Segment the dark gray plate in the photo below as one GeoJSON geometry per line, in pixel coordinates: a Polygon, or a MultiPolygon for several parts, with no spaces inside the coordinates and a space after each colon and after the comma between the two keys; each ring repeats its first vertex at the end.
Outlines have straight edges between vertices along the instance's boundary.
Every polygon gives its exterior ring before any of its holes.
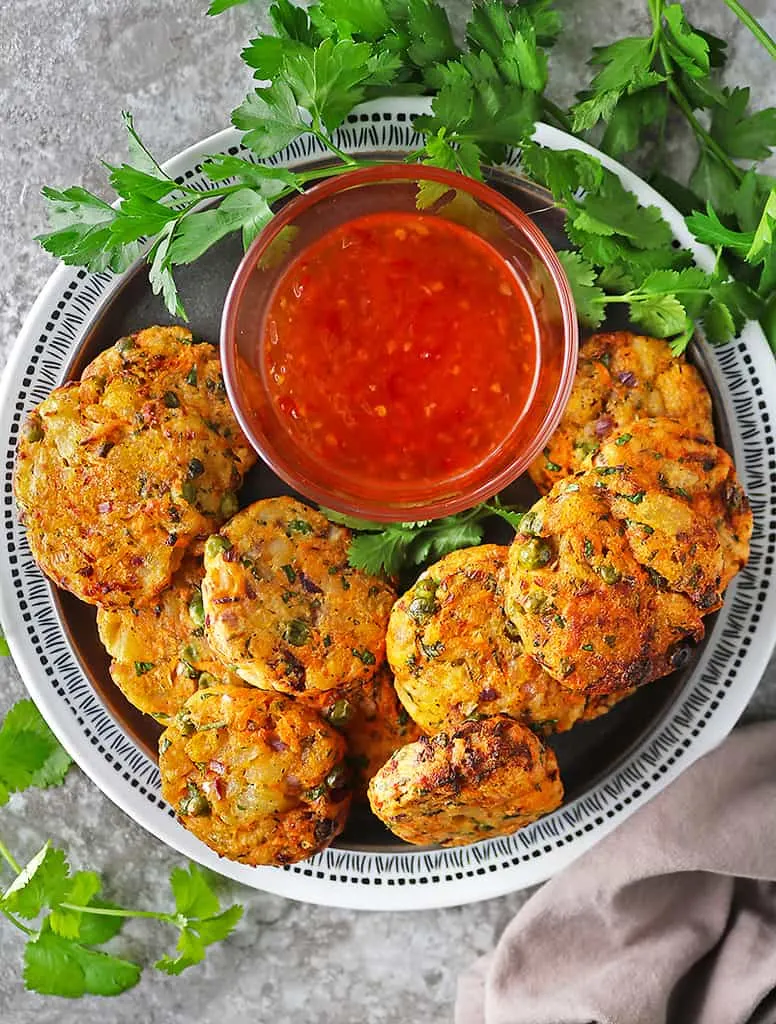
{"type": "MultiPolygon", "coordinates": [[[[663,718],[692,672],[702,644],[682,671],[646,686],[603,717],[549,740],[557,755],[568,801],[575,799],[616,768],[663,718]]],[[[135,742],[155,759],[159,725],[132,707],[112,682],[108,670],[109,660],[98,639],[93,609],[62,590],[55,595],[63,624],[82,666],[96,693],[135,742]]],[[[90,360],[118,338],[151,324],[171,322],[160,298],[152,295],[144,265],[128,276],[125,285],[113,294],[91,327],[68,370],[68,379],[77,378],[90,360]]],[[[231,237],[213,248],[194,265],[177,269],[176,277],[193,333],[217,344],[222,310],[228,286],[242,256],[239,240],[231,237]]],[[[553,206],[550,194],[533,184],[498,170],[490,173],[490,182],[530,215],[556,248],[567,245],[562,227],[563,213],[553,206]]],[[[347,849],[374,850],[399,850],[406,845],[391,835],[365,807],[355,807],[345,832],[334,845],[347,849]]],[[[249,473],[240,497],[243,505],[264,497],[294,492],[261,462],[249,473]]],[[[730,448],[730,429],[700,346],[694,346],[690,354],[712,393],[718,442],[724,447],[730,448]]],[[[504,501],[529,506],[538,494],[526,475],[503,492],[504,501]]],[[[488,542],[507,543],[512,536],[508,525],[494,521],[485,538],[488,542]]],[[[610,320],[605,329],[625,328],[628,322],[610,320]]],[[[707,619],[708,632],[714,622],[707,619]]]]}

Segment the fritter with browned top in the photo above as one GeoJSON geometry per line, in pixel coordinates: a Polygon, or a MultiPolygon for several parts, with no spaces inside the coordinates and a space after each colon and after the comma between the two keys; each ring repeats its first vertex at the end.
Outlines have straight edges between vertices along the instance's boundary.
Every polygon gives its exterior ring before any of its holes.
{"type": "Polygon", "coordinates": [[[369,799],[373,812],[399,837],[413,844],[461,845],[513,832],[559,807],[563,799],[563,790],[554,753],[527,727],[502,715],[465,723],[455,732],[423,738],[398,750],[375,776],[369,786],[369,799]]]}
{"type": "Polygon", "coordinates": [[[637,515],[641,504],[624,500],[625,509],[594,470],[562,480],[524,516],[509,555],[509,577],[506,589],[506,610],[521,636],[527,652],[565,687],[587,695],[612,693],[649,682],[677,668],[687,660],[689,646],[703,637],[702,611],[684,594],[670,590],[665,579],[638,561],[629,541],[630,517],[637,515]]]}
{"type": "Polygon", "coordinates": [[[555,482],[583,468],[587,457],[603,443],[618,436],[634,422],[645,417],[669,417],[681,422],[688,432],[714,441],[710,396],[697,370],[682,357],[675,357],[666,341],[621,331],[594,335],[581,345],[573,389],[561,420],[543,453],[531,465],[529,473],[541,493],[549,491],[555,482]]]}
{"type": "Polygon", "coordinates": [[[183,327],[153,327],[123,339],[97,357],[84,372],[83,379],[58,388],[29,415],[19,444],[14,489],[33,556],[50,579],[86,602],[107,607],[140,606],[153,600],[169,583],[191,541],[208,534],[237,509],[236,491],[254,458],[228,404],[216,352],[210,344],[193,344],[190,332],[183,327]]]}
{"type": "Polygon", "coordinates": [[[638,561],[660,575],[672,589],[686,593],[704,612],[720,606],[725,588],[747,561],[753,521],[748,499],[738,480],[733,462],[726,452],[705,438],[689,433],[682,424],[663,418],[639,420],[614,440],[602,445],[591,461],[602,484],[612,496],[612,509],[625,523],[628,540],[638,561]]]}
{"type": "Polygon", "coordinates": [[[412,718],[429,734],[454,727],[466,719],[503,713],[545,733],[565,731],[580,721],[603,715],[615,701],[611,696],[589,696],[567,689],[550,676],[525,652],[519,633],[504,611],[508,547],[483,545],[454,551],[423,572],[416,583],[395,603],[388,626],[387,651],[399,697],[412,718]]]}

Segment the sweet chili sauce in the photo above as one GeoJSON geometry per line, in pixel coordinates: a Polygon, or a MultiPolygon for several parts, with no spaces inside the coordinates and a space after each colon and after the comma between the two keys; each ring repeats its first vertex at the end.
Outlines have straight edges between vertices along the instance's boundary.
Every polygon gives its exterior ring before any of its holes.
{"type": "Polygon", "coordinates": [[[263,328],[263,373],[273,407],[284,427],[316,462],[331,465],[366,482],[386,480],[428,484],[455,478],[478,465],[506,441],[531,398],[537,366],[537,327],[533,310],[519,277],[489,243],[464,226],[441,217],[411,212],[388,212],[361,216],[327,233],[304,250],[287,269],[277,284],[263,328]]]}

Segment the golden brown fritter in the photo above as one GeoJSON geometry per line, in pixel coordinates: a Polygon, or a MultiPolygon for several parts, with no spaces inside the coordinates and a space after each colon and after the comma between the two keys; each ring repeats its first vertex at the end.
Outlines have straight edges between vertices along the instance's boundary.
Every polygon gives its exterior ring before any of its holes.
{"type": "MultiPolygon", "coordinates": [[[[703,637],[702,613],[685,595],[670,591],[664,580],[638,562],[630,546],[627,523],[617,514],[617,504],[594,470],[561,481],[525,515],[509,554],[509,576],[506,591],[506,611],[519,630],[527,652],[566,687],[587,695],[613,693],[654,680],[686,662],[689,644],[703,637]]],[[[637,506],[626,503],[631,514],[637,506]]]]}
{"type": "Polygon", "coordinates": [[[545,451],[531,465],[529,472],[540,493],[547,493],[556,481],[583,468],[586,457],[604,442],[619,435],[632,423],[644,417],[669,417],[680,421],[688,431],[713,441],[714,437],[710,396],[697,370],[682,358],[673,355],[667,342],[626,332],[594,334],[581,346],[574,386],[562,418],[545,451]]]}
{"type": "Polygon", "coordinates": [[[316,702],[324,718],[342,733],[347,743],[347,759],[355,799],[366,800],[368,782],[397,748],[419,739],[423,731],[411,718],[398,699],[389,667],[384,664],[372,679],[344,692],[330,691],[319,695],[316,702]]]}
{"type": "Polygon", "coordinates": [[[195,692],[160,738],[160,767],[163,797],[175,808],[182,825],[222,856],[248,864],[288,864],[308,857],[326,847],[344,826],[350,799],[344,762],[345,744],[341,736],[310,709],[292,699],[253,688],[218,686],[195,692]]]}
{"type": "Polygon", "coordinates": [[[554,754],[528,727],[502,715],[465,723],[455,733],[423,738],[398,750],[375,776],[369,785],[369,799],[373,812],[399,837],[413,844],[460,845],[513,832],[559,807],[563,799],[563,788],[554,754]]]}
{"type": "Polygon", "coordinates": [[[86,368],[82,380],[57,389],[30,414],[19,444],[14,487],[34,558],[53,581],[88,603],[109,607],[138,606],[150,602],[168,585],[187,548],[196,537],[207,534],[237,508],[236,490],[253,459],[226,399],[216,352],[210,344],[193,344],[190,332],[182,327],[153,327],[123,339],[101,354],[86,368]]]}
{"type": "Polygon", "coordinates": [[[544,733],[568,730],[578,721],[602,715],[614,702],[609,698],[590,697],[568,690],[553,679],[525,652],[518,631],[504,612],[507,547],[483,545],[453,552],[425,571],[413,587],[395,603],[388,626],[387,651],[399,697],[410,715],[429,734],[454,727],[467,718],[504,713],[544,733]]]}
{"type": "Polygon", "coordinates": [[[160,594],[154,603],[141,608],[98,609],[97,626],[101,641],[112,658],[110,669],[111,677],[127,699],[137,708],[164,723],[173,716],[197,689],[216,684],[245,685],[213,652],[204,636],[204,614],[200,584],[205,570],[197,559],[186,557],[170,586],[160,594]]]}
{"type": "Polygon", "coordinates": [[[384,660],[386,624],[396,594],[388,583],[348,566],[349,531],[330,523],[322,514],[286,496],[257,502],[239,513],[206,543],[203,591],[207,635],[215,651],[251,684],[297,695],[307,692],[346,688],[373,677],[384,660]]]}
{"type": "Polygon", "coordinates": [[[614,440],[603,445],[592,460],[602,483],[614,497],[612,508],[625,521],[629,542],[638,560],[662,576],[671,588],[685,593],[705,612],[720,606],[724,589],[748,559],[753,522],[749,502],[739,482],[731,457],[710,441],[687,432],[683,425],[671,420],[658,418],[640,420],[614,440]]]}

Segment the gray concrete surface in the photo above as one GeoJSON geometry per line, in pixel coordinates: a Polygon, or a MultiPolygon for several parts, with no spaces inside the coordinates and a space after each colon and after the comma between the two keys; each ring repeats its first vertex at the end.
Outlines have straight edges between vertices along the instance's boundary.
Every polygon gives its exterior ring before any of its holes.
{"type": "MultiPolygon", "coordinates": [[[[39,186],[80,183],[99,190],[103,181],[98,158],[118,163],[125,154],[119,110],[131,109],[148,144],[163,158],[222,127],[250,83],[236,56],[257,22],[264,24],[268,4],[261,0],[211,21],[204,19],[205,0],[5,0],[0,25],[0,366],[53,263],[31,240],[43,226],[39,186]]],[[[275,1024],[432,1024],[451,1020],[456,977],[463,967],[491,947],[525,896],[519,893],[474,906],[413,914],[377,915],[312,907],[242,890],[247,915],[233,940],[210,953],[206,964],[173,981],[148,970],[138,988],[116,1000],[84,999],[75,1004],[24,993],[21,981],[21,935],[0,921],[0,1019],[7,1024],[130,1024],[271,1022],[275,1024]]],[[[62,789],[16,797],[0,811],[0,836],[24,859],[48,836],[67,847],[74,865],[101,869],[111,896],[130,905],[159,907],[165,904],[167,873],[179,859],[124,816],[77,770],[62,789]]],[[[645,22],[643,0],[559,0],[568,29],[553,58],[553,95],[567,102],[585,78],[584,62],[591,46],[641,28],[645,22]]],[[[773,66],[718,0],[692,0],[687,5],[694,20],[728,38],[731,50],[730,80],[750,83],[759,103],[776,103],[773,66]]],[[[119,945],[149,965],[172,937],[162,929],[132,924],[119,945]]],[[[776,717],[776,663],[772,663],[747,712],[748,717],[776,717]]],[[[0,663],[0,714],[25,692],[10,659],[0,663]]],[[[770,0],[750,0],[749,6],[776,35],[776,9],[770,0]]],[[[466,0],[448,0],[458,25],[462,24],[466,0]]],[[[683,158],[684,145],[675,146],[675,159],[683,158]]]]}

